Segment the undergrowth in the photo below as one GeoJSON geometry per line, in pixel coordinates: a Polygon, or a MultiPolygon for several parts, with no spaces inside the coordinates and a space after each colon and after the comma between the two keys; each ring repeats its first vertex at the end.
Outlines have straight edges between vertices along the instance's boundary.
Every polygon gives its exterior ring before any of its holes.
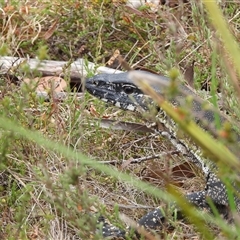
{"type": "MultiPolygon", "coordinates": [[[[34,73],[24,70],[12,68],[8,73],[17,77],[19,81],[17,84],[1,73],[0,80],[0,114],[1,137],[0,142],[0,239],[102,239],[101,234],[96,234],[96,216],[101,213],[117,226],[125,228],[125,224],[119,220],[119,212],[124,213],[132,219],[136,221],[147,212],[158,206],[162,207],[172,227],[166,224],[160,234],[162,239],[191,239],[214,238],[237,239],[239,231],[239,216],[234,212],[235,222],[231,227],[220,218],[206,215],[197,211],[189,212],[201,222],[204,218],[209,220],[209,225],[202,224],[200,229],[187,222],[179,221],[172,218],[168,206],[174,198],[174,191],[170,195],[163,190],[172,183],[182,194],[204,189],[204,177],[193,166],[185,164],[183,156],[171,156],[167,155],[138,164],[130,164],[130,160],[171,151],[175,148],[165,139],[142,132],[106,129],[101,128],[99,121],[100,117],[140,123],[151,121],[155,117],[122,111],[99,101],[86,93],[80,99],[71,94],[61,102],[53,99],[45,101],[18,83],[26,77],[33,78],[34,73]],[[98,162],[119,162],[109,166],[98,162]],[[188,174],[180,173],[183,167],[187,169],[188,174]],[[129,163],[121,164],[128,159],[129,163]]],[[[173,6],[161,5],[155,10],[148,5],[137,10],[126,7],[124,1],[55,1],[0,1],[0,55],[19,57],[71,61],[81,57],[98,65],[105,65],[117,48],[131,68],[149,70],[166,75],[174,67],[178,68],[182,76],[197,92],[201,97],[207,99],[228,115],[238,129],[239,123],[238,93],[229,80],[229,76],[236,75],[228,54],[224,51],[216,32],[205,9],[200,1],[191,1],[173,6]]],[[[230,1],[218,1],[235,41],[239,41],[239,3],[230,1]]],[[[222,171],[227,180],[237,178],[235,171],[230,178],[226,172],[222,171]]],[[[237,146],[233,151],[238,152],[237,146]]]]}

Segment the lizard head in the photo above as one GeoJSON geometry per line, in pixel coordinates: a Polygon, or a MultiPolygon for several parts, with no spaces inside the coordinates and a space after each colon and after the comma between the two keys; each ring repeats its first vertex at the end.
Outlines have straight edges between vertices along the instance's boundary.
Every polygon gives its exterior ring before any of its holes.
{"type": "Polygon", "coordinates": [[[148,106],[153,104],[152,99],[144,94],[141,89],[132,82],[128,76],[128,73],[121,73],[117,74],[102,74],[96,75],[86,80],[86,88],[89,93],[94,96],[102,100],[103,101],[108,102],[122,109],[126,110],[135,111],[148,110],[148,106]]]}

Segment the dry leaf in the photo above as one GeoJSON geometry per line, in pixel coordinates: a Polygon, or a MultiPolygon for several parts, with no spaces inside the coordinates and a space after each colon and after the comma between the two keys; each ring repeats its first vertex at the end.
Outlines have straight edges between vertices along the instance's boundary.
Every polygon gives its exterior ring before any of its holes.
{"type": "Polygon", "coordinates": [[[29,9],[30,9],[29,5],[24,5],[26,6],[22,6],[20,10],[20,13],[23,14],[28,15],[29,13],[29,9]]]}
{"type": "Polygon", "coordinates": [[[195,177],[195,174],[192,168],[193,167],[186,162],[185,162],[176,166],[170,167],[169,169],[165,168],[162,168],[158,166],[156,161],[154,161],[149,163],[143,175],[143,179],[144,179],[150,182],[159,182],[163,181],[166,183],[170,183],[177,186],[182,186],[182,185],[186,179],[187,178],[191,178],[195,177]]]}
{"type": "Polygon", "coordinates": [[[79,58],[80,57],[81,57],[86,53],[88,52],[87,46],[85,45],[81,45],[81,46],[78,51],[79,58]]]}
{"type": "Polygon", "coordinates": [[[91,114],[92,115],[98,117],[99,117],[99,114],[96,110],[96,109],[93,104],[91,104],[89,110],[91,114]]]}
{"type": "Polygon", "coordinates": [[[195,177],[195,173],[194,173],[191,165],[188,164],[190,163],[185,162],[183,163],[178,165],[172,168],[172,176],[174,177],[178,177],[182,178],[180,177],[187,178],[185,177],[190,178],[195,177]]]}
{"type": "Polygon", "coordinates": [[[194,88],[194,62],[195,64],[194,60],[189,66],[187,66],[184,74],[184,78],[190,86],[194,88]]]}
{"type": "Polygon", "coordinates": [[[81,212],[83,209],[82,205],[77,205],[77,209],[81,212]]]}
{"type": "Polygon", "coordinates": [[[3,11],[6,13],[8,13],[14,11],[15,7],[11,5],[7,5],[4,9],[3,7],[3,11]]]}
{"type": "Polygon", "coordinates": [[[48,31],[46,32],[45,33],[43,36],[44,39],[47,40],[51,37],[56,29],[58,21],[55,21],[50,27],[48,31]]]}
{"type": "Polygon", "coordinates": [[[116,51],[115,49],[113,56],[108,60],[109,61],[105,64],[111,66],[116,62],[119,55],[120,55],[120,51],[118,49],[116,51]]]}
{"type": "Polygon", "coordinates": [[[49,76],[45,76],[47,77],[43,77],[39,78],[39,77],[33,79],[29,79],[27,78],[23,80],[24,83],[29,85],[31,87],[36,87],[36,91],[39,92],[49,92],[47,91],[52,90],[56,93],[62,92],[66,89],[67,85],[66,81],[62,78],[61,77],[49,76]]]}
{"type": "Polygon", "coordinates": [[[32,230],[28,233],[28,238],[31,240],[43,239],[41,238],[43,237],[41,232],[39,231],[39,227],[36,225],[34,225],[32,230]]]}

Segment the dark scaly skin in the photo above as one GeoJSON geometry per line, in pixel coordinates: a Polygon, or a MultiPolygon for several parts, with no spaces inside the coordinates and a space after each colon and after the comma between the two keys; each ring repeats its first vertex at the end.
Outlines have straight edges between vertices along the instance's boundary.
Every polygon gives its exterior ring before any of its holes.
{"type": "MultiPolygon", "coordinates": [[[[151,98],[146,98],[143,93],[129,78],[127,73],[122,73],[118,74],[100,74],[86,80],[86,88],[88,92],[94,96],[125,110],[136,111],[148,111],[149,105],[153,105],[151,98]]],[[[222,215],[227,215],[228,207],[228,199],[225,186],[216,176],[216,175],[207,168],[202,169],[206,167],[203,163],[199,163],[198,159],[191,160],[196,157],[189,156],[190,161],[194,163],[204,171],[206,178],[206,186],[204,191],[191,193],[186,195],[187,201],[198,207],[211,210],[205,198],[209,197],[222,215]]],[[[201,102],[195,100],[197,97],[193,91],[185,86],[181,85],[180,90],[194,97],[192,104],[192,112],[195,113],[195,122],[200,123],[200,119],[205,119],[208,123],[213,124],[215,118],[213,110],[203,110],[201,102]],[[201,116],[196,118],[201,111],[201,116]]],[[[160,209],[158,208],[143,216],[139,221],[139,225],[151,229],[156,229],[160,227],[165,219],[160,209]]],[[[103,236],[110,236],[114,235],[125,237],[125,231],[113,229],[112,231],[108,225],[105,225],[103,231],[103,236]]],[[[167,77],[159,76],[160,80],[167,85],[161,89],[158,84],[157,86],[151,85],[159,94],[164,95],[170,81],[167,77]]],[[[179,106],[184,98],[180,92],[171,102],[175,105],[179,106]]],[[[236,199],[237,210],[240,211],[240,203],[239,199],[236,199]]],[[[223,123],[226,121],[225,117],[220,115],[220,122],[223,123]]],[[[239,134],[236,139],[240,140],[239,134]]]]}

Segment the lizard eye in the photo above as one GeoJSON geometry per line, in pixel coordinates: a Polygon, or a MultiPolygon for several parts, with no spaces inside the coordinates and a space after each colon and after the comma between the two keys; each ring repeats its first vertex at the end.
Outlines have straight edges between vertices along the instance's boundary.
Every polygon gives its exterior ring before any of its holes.
{"type": "Polygon", "coordinates": [[[137,88],[131,85],[124,85],[123,88],[124,92],[129,95],[130,94],[132,94],[135,90],[137,88]]]}

